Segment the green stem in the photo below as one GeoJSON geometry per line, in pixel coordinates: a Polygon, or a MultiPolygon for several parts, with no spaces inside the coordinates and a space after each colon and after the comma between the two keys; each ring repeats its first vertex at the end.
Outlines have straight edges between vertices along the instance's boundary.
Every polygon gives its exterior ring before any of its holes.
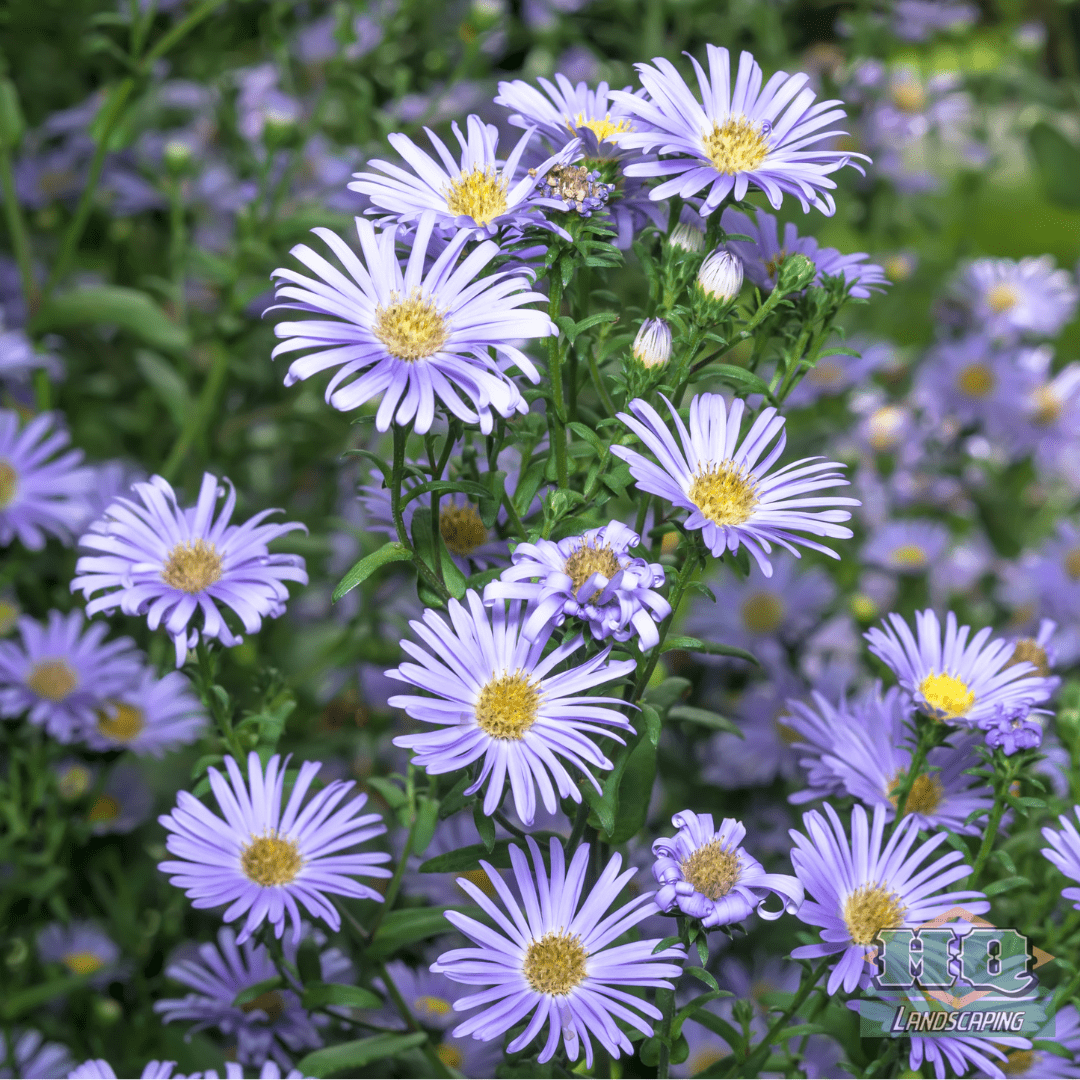
{"type": "MultiPolygon", "coordinates": [[[[556,464],[557,481],[559,488],[569,488],[565,426],[565,406],[562,375],[562,354],[561,335],[557,334],[548,338],[549,371],[552,393],[552,407],[550,420],[556,464]]],[[[561,260],[556,259],[552,266],[549,278],[549,316],[554,324],[560,314],[562,297],[562,281],[561,260]]]]}
{"type": "Polygon", "coordinates": [[[199,694],[202,701],[218,726],[223,740],[238,764],[242,766],[245,759],[244,753],[238,742],[230,714],[212,690],[216,680],[215,665],[205,642],[201,637],[196,646],[196,652],[198,676],[196,681],[199,694]]]}
{"type": "Polygon", "coordinates": [[[989,815],[981,844],[969,878],[969,888],[976,889],[981,874],[992,853],[1000,824],[1007,807],[1006,798],[1019,770],[1017,759],[1023,760],[1023,755],[1005,758],[1004,769],[1000,770],[995,769],[994,786],[994,801],[989,815]]]}
{"type": "Polygon", "coordinates": [[[166,480],[172,480],[194,443],[208,426],[213,417],[215,403],[226,378],[229,360],[229,350],[221,343],[215,343],[212,349],[213,356],[211,366],[195,406],[192,410],[161,471],[166,480]]]}
{"type": "Polygon", "coordinates": [[[153,64],[196,27],[201,22],[214,13],[214,11],[225,4],[228,0],[204,0],[204,2],[166,33],[142,59],[140,66],[144,73],[148,72],[153,64]]]}
{"type": "Polygon", "coordinates": [[[590,811],[589,804],[583,800],[579,804],[566,849],[572,854],[580,843],[586,827],[590,811]]]}
{"type": "Polygon", "coordinates": [[[613,418],[616,414],[616,407],[603,381],[594,351],[590,349],[588,353],[588,361],[591,378],[608,416],[613,418]]]}
{"type": "Polygon", "coordinates": [[[400,889],[406,866],[412,851],[418,819],[416,808],[416,796],[413,778],[413,769],[410,765],[407,786],[407,794],[410,811],[410,819],[409,830],[405,844],[384,898],[384,901],[377,913],[370,932],[372,938],[374,938],[383,920],[393,907],[400,889]]]}
{"type": "Polygon", "coordinates": [[[10,155],[7,147],[0,147],[0,185],[2,189],[6,221],[13,252],[18,267],[23,293],[27,304],[28,314],[32,315],[37,303],[37,291],[33,276],[32,260],[28,236],[21,208],[18,202],[10,155]]]}
{"type": "Polygon", "coordinates": [[[939,721],[916,714],[917,738],[909,766],[896,788],[895,793],[897,798],[895,822],[898,826],[905,813],[908,800],[917,778],[924,770],[929,750],[935,748],[948,734],[948,729],[939,721]]]}
{"type": "MultiPolygon", "coordinates": [[[[413,1016],[408,1006],[389,973],[386,964],[378,964],[378,972],[391,999],[402,1018],[411,1032],[418,1032],[423,1030],[413,1016]]],[[[440,1077],[450,1077],[454,1075],[439,1058],[430,1036],[421,1048],[429,1063],[435,1071],[430,1075],[440,1077]]]]}
{"type": "Polygon", "coordinates": [[[675,990],[663,990],[658,992],[658,998],[662,995],[664,999],[661,1009],[662,1013],[662,1021],[658,1060],[656,1073],[658,1080],[666,1080],[670,1073],[670,1035],[675,1003],[675,990]]]}
{"type": "Polygon", "coordinates": [[[659,642],[652,650],[648,660],[639,672],[635,685],[632,701],[639,700],[653,673],[663,650],[663,644],[676,614],[683,595],[693,573],[697,567],[699,555],[695,547],[689,552],[669,595],[669,603],[672,611],[659,626],[659,642]]]}
{"type": "MultiPolygon", "coordinates": [[[[402,487],[404,472],[405,452],[409,430],[401,425],[393,424],[393,463],[390,487],[391,493],[391,512],[399,542],[412,552],[412,562],[419,576],[444,600],[449,599],[450,594],[445,585],[436,575],[416,551],[405,527],[401,503],[402,487]]],[[[434,535],[437,540],[438,534],[437,530],[434,535]]]]}

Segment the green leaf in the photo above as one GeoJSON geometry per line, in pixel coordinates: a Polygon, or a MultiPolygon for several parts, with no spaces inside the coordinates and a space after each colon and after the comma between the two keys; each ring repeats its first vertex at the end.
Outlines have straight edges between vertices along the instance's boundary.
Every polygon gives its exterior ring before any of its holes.
{"type": "Polygon", "coordinates": [[[677,676],[670,676],[657,685],[649,688],[644,695],[644,700],[651,704],[661,713],[665,713],[675,704],[683,698],[692,687],[690,680],[677,676]]]}
{"type": "Polygon", "coordinates": [[[178,427],[183,427],[187,417],[193,407],[193,402],[186,383],[172,365],[158,354],[149,350],[140,349],[135,352],[135,362],[141,373],[167,409],[178,427]]]}
{"type": "Polygon", "coordinates": [[[505,839],[497,841],[492,849],[488,849],[484,844],[475,844],[433,857],[420,865],[419,873],[451,873],[478,870],[481,858],[498,868],[511,868],[509,852],[510,841],[505,839]]]}
{"type": "Polygon", "coordinates": [[[332,601],[336,602],[366,579],[379,568],[392,562],[409,561],[412,556],[408,548],[397,541],[389,541],[376,551],[358,561],[346,574],[337,585],[332,595],[332,601]]]}
{"type": "Polygon", "coordinates": [[[233,1007],[241,1008],[249,1004],[259,997],[284,985],[284,980],[279,974],[267,979],[246,988],[238,993],[232,1003],[233,1007]]]}
{"type": "Polygon", "coordinates": [[[760,663],[750,652],[734,646],[704,641],[693,637],[685,636],[671,636],[666,639],[663,646],[663,651],[667,652],[676,649],[701,652],[711,655],[719,655],[730,656],[746,660],[760,667],[760,663]]]}
{"type": "Polygon", "coordinates": [[[309,1010],[335,1006],[365,1009],[377,1009],[382,1007],[383,1001],[377,994],[370,990],[353,985],[315,982],[305,986],[301,1001],[304,1008],[309,1010]]]}
{"type": "Polygon", "coordinates": [[[672,1022],[672,1036],[678,1036],[681,1032],[683,1023],[697,1012],[702,1010],[705,1004],[720,997],[733,996],[730,992],[721,990],[711,990],[694,998],[677,1012],[672,1022]]]}
{"type": "Polygon", "coordinates": [[[753,393],[759,393],[766,397],[771,403],[777,404],[774,397],[767,384],[757,375],[737,366],[726,364],[716,364],[708,366],[705,370],[710,376],[714,375],[740,386],[753,393]]]}
{"type": "Polygon", "coordinates": [[[392,781],[383,777],[368,777],[365,782],[367,786],[375,791],[381,796],[391,809],[396,810],[406,803],[406,793],[392,781]]]}
{"type": "Polygon", "coordinates": [[[466,802],[465,789],[469,787],[472,779],[468,773],[460,777],[449,792],[441,801],[438,815],[440,820],[444,820],[463,808],[466,802]]]}
{"type": "Polygon", "coordinates": [[[423,1031],[405,1035],[382,1034],[321,1049],[308,1054],[298,1062],[297,1067],[301,1075],[321,1078],[340,1073],[352,1074],[352,1070],[360,1068],[380,1059],[393,1058],[422,1045],[428,1038],[423,1031]]]}
{"type": "MultiPolygon", "coordinates": [[[[641,737],[627,759],[620,783],[616,816],[612,828],[608,830],[611,843],[618,845],[626,842],[644,827],[656,776],[656,743],[649,737],[641,737]]],[[[645,706],[655,718],[658,726],[660,717],[654,710],[645,706]]]]}
{"type": "Polygon", "coordinates": [[[602,457],[607,454],[608,449],[607,445],[595,432],[585,424],[576,421],[568,424],[567,427],[576,434],[587,442],[596,452],[598,456],[602,457]]]}
{"type": "Polygon", "coordinates": [[[25,123],[17,90],[13,82],[7,78],[0,78],[0,147],[10,150],[17,148],[25,130],[25,123]]]}
{"type": "Polygon", "coordinates": [[[400,505],[402,509],[415,498],[428,493],[463,493],[479,499],[490,497],[490,490],[479,484],[464,480],[440,481],[427,481],[410,488],[405,491],[400,505]]]}
{"type": "Polygon", "coordinates": [[[670,719],[692,723],[716,730],[730,732],[744,738],[743,732],[734,722],[712,711],[685,705],[676,705],[670,709],[668,715],[670,719]]]}
{"type": "Polygon", "coordinates": [[[39,1008],[45,1004],[84,985],[90,976],[78,975],[49,980],[13,993],[6,991],[0,1006],[0,1019],[12,1020],[39,1008]]]}
{"type": "Polygon", "coordinates": [[[1030,880],[1023,876],[1012,876],[996,881],[985,887],[983,891],[987,897],[992,897],[1011,890],[1020,886],[1031,886],[1030,880]]]}
{"type": "Polygon", "coordinates": [[[37,334],[49,331],[60,331],[83,325],[114,325],[138,338],[151,347],[172,353],[187,351],[191,341],[186,331],[172,321],[162,308],[146,293],[122,286],[102,285],[75,290],[49,299],[36,314],[31,324],[32,333],[37,334]]]}
{"type": "Polygon", "coordinates": [[[692,976],[709,987],[710,990],[719,992],[719,987],[714,977],[706,969],[696,966],[689,966],[683,968],[683,974],[692,976]]]}
{"type": "Polygon", "coordinates": [[[418,801],[417,816],[413,837],[412,853],[419,856],[427,849],[433,836],[438,821],[439,801],[426,796],[421,796],[418,801]]]}
{"type": "Polygon", "coordinates": [[[1080,185],[1076,182],[1080,174],[1080,149],[1055,127],[1041,120],[1033,126],[1028,134],[1028,143],[1047,197],[1050,201],[1066,207],[1080,207],[1080,185]]]}
{"type": "Polygon", "coordinates": [[[484,813],[482,800],[478,799],[473,806],[474,823],[487,851],[493,851],[495,844],[495,831],[493,819],[484,813]]]}
{"type": "Polygon", "coordinates": [[[402,948],[438,935],[451,932],[454,927],[445,919],[445,911],[457,909],[438,907],[401,908],[387,914],[378,928],[367,950],[369,957],[373,959],[385,959],[402,948]]]}

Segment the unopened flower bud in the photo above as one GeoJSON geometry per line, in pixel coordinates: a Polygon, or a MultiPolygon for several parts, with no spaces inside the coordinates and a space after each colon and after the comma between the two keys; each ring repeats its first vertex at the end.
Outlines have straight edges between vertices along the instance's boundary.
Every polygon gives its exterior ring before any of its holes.
{"type": "Polygon", "coordinates": [[[679,222],[668,236],[668,242],[672,247],[683,251],[695,253],[703,250],[705,235],[702,230],[690,224],[679,222]]]}
{"type": "Polygon", "coordinates": [[[651,368],[663,365],[669,361],[672,350],[672,336],[670,327],[667,322],[659,318],[651,318],[643,322],[635,338],[632,349],[633,355],[644,367],[651,368]]]}
{"type": "Polygon", "coordinates": [[[178,174],[184,172],[193,158],[193,150],[187,143],[179,139],[172,139],[165,144],[163,154],[165,165],[170,172],[178,174]]]}
{"type": "Polygon", "coordinates": [[[709,298],[725,302],[734,299],[740,292],[743,282],[743,265],[741,260],[735,255],[722,248],[717,248],[706,258],[699,271],[697,279],[699,287],[709,298]]]}

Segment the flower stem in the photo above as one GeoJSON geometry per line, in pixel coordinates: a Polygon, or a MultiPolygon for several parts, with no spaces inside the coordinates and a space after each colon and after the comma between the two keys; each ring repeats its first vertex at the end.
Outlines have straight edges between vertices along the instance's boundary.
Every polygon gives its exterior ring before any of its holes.
{"type": "Polygon", "coordinates": [[[897,799],[895,823],[894,827],[898,826],[905,813],[910,794],[917,779],[923,772],[927,761],[928,752],[940,744],[948,734],[948,729],[940,722],[916,713],[916,743],[909,766],[895,790],[897,799]]]}
{"type": "MultiPolygon", "coordinates": [[[[552,428],[552,441],[555,454],[557,481],[559,488],[568,488],[568,475],[565,424],[565,406],[562,375],[562,350],[560,334],[548,338],[549,371],[552,393],[552,407],[550,421],[552,428]]],[[[561,260],[557,258],[552,265],[549,280],[549,316],[554,324],[560,313],[562,298],[562,275],[561,260]]]]}
{"type": "Polygon", "coordinates": [[[409,433],[408,429],[396,424],[393,427],[393,461],[390,487],[391,495],[391,512],[399,542],[411,552],[412,562],[419,576],[423,578],[426,584],[445,600],[450,598],[450,594],[445,585],[416,551],[404,523],[401,501],[406,445],[409,433]]]}
{"type": "MultiPolygon", "coordinates": [[[[994,767],[994,801],[989,815],[981,844],[969,878],[969,888],[976,889],[981,874],[992,853],[999,827],[1007,806],[1006,800],[1012,785],[1024,762],[1025,756],[1020,754],[1005,758],[1000,767],[994,767]]],[[[999,756],[995,751],[995,758],[999,756]]]]}
{"type": "Polygon", "coordinates": [[[32,315],[37,303],[37,291],[33,276],[32,257],[25,223],[17,197],[10,154],[7,147],[0,145],[0,178],[9,237],[19,272],[24,297],[26,302],[28,314],[32,315]]]}
{"type": "Polygon", "coordinates": [[[650,679],[662,653],[664,640],[677,613],[682,597],[697,566],[699,556],[697,549],[693,548],[688,554],[669,594],[670,613],[659,626],[659,641],[652,650],[649,658],[639,672],[634,688],[633,701],[637,701],[641,696],[650,679]]]}
{"type": "Polygon", "coordinates": [[[418,819],[416,807],[416,792],[413,778],[414,770],[410,765],[406,789],[410,815],[409,829],[405,844],[385,895],[384,900],[376,915],[370,931],[371,937],[375,937],[380,925],[393,906],[399,893],[404,872],[412,851],[418,819]]]}
{"type": "MultiPolygon", "coordinates": [[[[410,1031],[415,1032],[423,1030],[413,1016],[408,1006],[389,973],[385,963],[380,963],[377,969],[389,996],[410,1031]]],[[[441,1077],[452,1077],[453,1075],[438,1056],[429,1034],[427,1040],[421,1048],[429,1063],[435,1071],[430,1075],[441,1077]]]]}

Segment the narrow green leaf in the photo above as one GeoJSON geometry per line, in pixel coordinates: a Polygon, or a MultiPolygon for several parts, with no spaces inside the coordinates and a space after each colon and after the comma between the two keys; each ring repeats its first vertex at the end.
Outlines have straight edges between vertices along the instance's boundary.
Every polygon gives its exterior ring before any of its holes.
{"type": "Polygon", "coordinates": [[[389,541],[376,551],[358,561],[346,574],[337,585],[332,595],[332,601],[336,602],[369,577],[379,568],[393,562],[407,561],[411,559],[411,553],[406,546],[397,541],[389,541]]]}
{"type": "Polygon", "coordinates": [[[233,1007],[241,1008],[251,1003],[256,999],[284,985],[284,980],[279,974],[267,979],[246,988],[238,993],[232,1003],[233,1007]]]}
{"type": "Polygon", "coordinates": [[[1069,207],[1080,207],[1080,188],[1077,184],[1077,178],[1080,174],[1080,149],[1055,127],[1048,123],[1040,121],[1033,126],[1028,134],[1028,143],[1047,197],[1052,202],[1069,207]]]}
{"type": "Polygon", "coordinates": [[[445,917],[445,911],[457,909],[438,907],[401,908],[387,914],[374,936],[366,951],[371,959],[385,959],[402,948],[441,934],[450,932],[453,928],[445,917]]]}
{"type": "Polygon", "coordinates": [[[170,363],[157,353],[143,348],[135,351],[135,362],[141,373],[171,415],[175,424],[179,427],[183,427],[193,405],[192,397],[185,381],[170,363]]]}
{"type": "Polygon", "coordinates": [[[711,655],[721,655],[730,656],[746,660],[760,667],[760,663],[750,652],[734,646],[723,644],[703,641],[694,637],[684,636],[671,636],[664,641],[664,653],[676,649],[701,652],[711,655]]]}
{"type": "Polygon", "coordinates": [[[681,704],[672,707],[669,711],[668,715],[670,719],[692,723],[715,730],[729,732],[744,737],[740,728],[732,721],[712,711],[681,704]]]}
{"type": "Polygon", "coordinates": [[[377,994],[368,989],[352,985],[315,982],[305,986],[301,1001],[304,1008],[310,1010],[333,1006],[367,1009],[377,1009],[382,1007],[383,1001],[377,994]]]}
{"type": "Polygon", "coordinates": [[[381,796],[391,809],[395,810],[404,805],[406,798],[405,792],[392,781],[384,777],[368,777],[365,782],[367,786],[375,791],[381,796]]]}
{"type": "Polygon", "coordinates": [[[433,493],[461,493],[472,496],[477,499],[487,498],[491,494],[489,490],[480,484],[471,481],[459,480],[441,480],[437,481],[428,481],[409,488],[403,494],[400,507],[404,508],[408,503],[424,494],[433,493]]]}
{"type": "Polygon", "coordinates": [[[439,801],[426,796],[421,796],[418,802],[416,823],[412,848],[412,853],[418,856],[424,854],[431,841],[438,821],[439,801]]]}
{"type": "Polygon", "coordinates": [[[987,897],[995,896],[1012,890],[1021,886],[1031,886],[1031,882],[1028,878],[1019,875],[1015,875],[994,882],[985,887],[983,891],[987,897]]]}
{"type": "Polygon", "coordinates": [[[298,1062],[297,1068],[302,1075],[320,1078],[327,1077],[337,1073],[347,1073],[381,1059],[394,1058],[423,1044],[428,1039],[424,1032],[403,1035],[382,1034],[321,1049],[308,1054],[298,1062]]]}
{"type": "Polygon", "coordinates": [[[488,853],[493,850],[495,845],[495,832],[493,819],[484,813],[482,800],[478,799],[474,804],[473,809],[474,823],[488,853]]]}
{"type": "Polygon", "coordinates": [[[706,969],[696,966],[689,966],[683,968],[683,974],[692,976],[709,987],[713,991],[719,991],[719,987],[714,977],[706,969]]]}
{"type": "Polygon", "coordinates": [[[79,988],[86,983],[88,976],[81,975],[60,978],[47,981],[13,993],[6,993],[0,1005],[0,1019],[12,1020],[39,1008],[50,1001],[79,988]]]}

